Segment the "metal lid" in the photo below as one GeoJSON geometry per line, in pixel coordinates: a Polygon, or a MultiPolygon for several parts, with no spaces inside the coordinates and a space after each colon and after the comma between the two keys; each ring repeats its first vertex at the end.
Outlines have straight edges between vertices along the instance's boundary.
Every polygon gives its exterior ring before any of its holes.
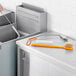
{"type": "MultiPolygon", "coordinates": [[[[30,50],[27,52],[30,52],[37,53],[35,54],[41,57],[49,62],[54,63],[54,64],[59,66],[70,71],[70,72],[74,72],[76,75],[76,41],[69,38],[68,37],[68,41],[72,43],[73,43],[74,47],[74,50],[71,51],[71,50],[60,49],[56,48],[50,48],[38,47],[26,46],[25,44],[27,40],[28,39],[23,39],[19,41],[17,41],[17,44],[23,48],[24,50],[26,47],[27,50],[25,51],[30,50]]],[[[47,34],[49,33],[44,33],[37,36],[33,36],[35,37],[37,37],[41,38],[42,36],[46,36],[46,37],[50,36],[50,38],[52,33],[47,34]],[[48,35],[48,36],[45,35],[49,34],[48,35]]],[[[60,39],[59,38],[59,43],[57,40],[57,43],[56,42],[52,44],[56,45],[55,44],[61,45],[59,46],[63,46],[64,42],[60,39]]],[[[56,38],[56,35],[54,39],[50,39],[50,41],[53,41],[57,39],[58,41],[57,36],[56,38]]],[[[57,32],[56,34],[58,34],[57,32]]]]}

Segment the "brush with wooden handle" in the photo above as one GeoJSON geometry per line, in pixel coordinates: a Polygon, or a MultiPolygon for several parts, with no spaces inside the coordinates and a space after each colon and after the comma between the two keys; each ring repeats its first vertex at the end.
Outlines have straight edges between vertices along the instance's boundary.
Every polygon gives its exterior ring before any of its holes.
{"type": "Polygon", "coordinates": [[[67,43],[63,46],[58,46],[54,45],[42,44],[31,44],[31,46],[44,47],[48,47],[55,48],[59,48],[69,50],[73,50],[73,44],[71,43],[67,43]]]}

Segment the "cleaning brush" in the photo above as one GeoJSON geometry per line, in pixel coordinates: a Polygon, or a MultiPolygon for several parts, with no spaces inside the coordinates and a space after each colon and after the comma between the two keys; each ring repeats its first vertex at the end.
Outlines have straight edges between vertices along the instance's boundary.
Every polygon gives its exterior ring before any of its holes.
{"type": "Polygon", "coordinates": [[[52,45],[44,44],[31,44],[31,46],[43,47],[47,47],[56,48],[60,48],[68,50],[73,50],[73,45],[71,43],[67,43],[63,46],[52,45]]]}
{"type": "Polygon", "coordinates": [[[64,46],[51,45],[47,44],[36,43],[32,43],[32,41],[37,39],[37,37],[32,37],[28,39],[26,43],[27,47],[28,46],[32,45],[30,46],[42,47],[47,47],[56,48],[60,48],[68,50],[73,50],[73,44],[69,42],[66,42],[64,46]]]}

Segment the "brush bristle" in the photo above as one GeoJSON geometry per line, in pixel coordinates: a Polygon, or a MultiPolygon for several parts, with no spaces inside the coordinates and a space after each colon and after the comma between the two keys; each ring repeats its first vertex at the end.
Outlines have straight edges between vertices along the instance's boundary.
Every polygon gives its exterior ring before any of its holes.
{"type": "Polygon", "coordinates": [[[73,48],[73,44],[71,43],[65,43],[65,45],[64,46],[69,48],[73,48]]]}

